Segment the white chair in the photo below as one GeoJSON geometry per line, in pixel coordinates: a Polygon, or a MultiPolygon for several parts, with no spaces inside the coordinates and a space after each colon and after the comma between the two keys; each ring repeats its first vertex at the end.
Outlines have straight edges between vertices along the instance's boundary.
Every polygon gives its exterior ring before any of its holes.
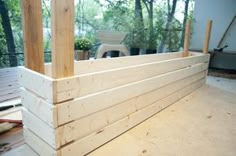
{"type": "Polygon", "coordinates": [[[125,45],[121,43],[124,39],[127,33],[121,32],[112,32],[102,31],[98,31],[96,35],[99,40],[100,40],[101,44],[98,49],[96,54],[96,58],[102,58],[105,53],[111,51],[120,51],[120,56],[128,56],[129,54],[129,52],[125,45]]]}

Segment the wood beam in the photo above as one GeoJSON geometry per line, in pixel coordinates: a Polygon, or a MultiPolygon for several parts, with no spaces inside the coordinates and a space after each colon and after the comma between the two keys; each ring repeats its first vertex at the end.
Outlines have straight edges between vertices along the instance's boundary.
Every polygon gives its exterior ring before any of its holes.
{"type": "Polygon", "coordinates": [[[208,50],[210,38],[212,26],[212,20],[208,20],[205,34],[205,37],[203,49],[203,53],[207,54],[208,52],[208,50]]]}
{"type": "Polygon", "coordinates": [[[73,76],[74,74],[74,0],[51,0],[51,7],[52,29],[52,77],[55,78],[59,78],[73,76]]]}
{"type": "Polygon", "coordinates": [[[22,22],[23,26],[24,42],[24,57],[25,67],[38,72],[44,74],[44,63],[43,42],[43,36],[42,17],[42,13],[41,0],[33,0],[35,1],[29,0],[23,0],[21,1],[22,13],[22,22]]]}
{"type": "Polygon", "coordinates": [[[185,57],[189,56],[189,48],[190,34],[191,25],[191,21],[188,19],[186,23],[185,34],[184,47],[183,56],[185,57]]]}

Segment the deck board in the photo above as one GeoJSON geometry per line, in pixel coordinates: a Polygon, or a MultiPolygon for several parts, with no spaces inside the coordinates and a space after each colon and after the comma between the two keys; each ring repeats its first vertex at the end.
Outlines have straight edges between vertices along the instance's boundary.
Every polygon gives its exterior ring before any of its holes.
{"type": "Polygon", "coordinates": [[[20,91],[21,93],[20,87],[18,83],[17,72],[17,67],[14,67],[10,68],[6,68],[0,69],[0,106],[4,105],[3,104],[3,102],[5,106],[7,104],[5,103],[11,100],[19,100],[20,96],[20,91]]]}

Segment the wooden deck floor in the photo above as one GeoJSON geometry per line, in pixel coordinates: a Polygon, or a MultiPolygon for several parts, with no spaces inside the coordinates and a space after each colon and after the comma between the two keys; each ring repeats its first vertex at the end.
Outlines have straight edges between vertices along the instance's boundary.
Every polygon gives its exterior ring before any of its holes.
{"type": "MultiPolygon", "coordinates": [[[[196,155],[209,156],[221,156],[223,155],[232,156],[236,155],[236,88],[236,80],[231,80],[219,78],[208,77],[208,84],[182,99],[171,106],[132,129],[101,147],[89,154],[91,156],[119,156],[123,155],[134,156],[139,156],[144,155],[151,156],[155,156],[159,155],[164,156],[192,156],[196,155]]],[[[28,146],[24,145],[3,155],[6,156],[23,156],[28,155],[33,156],[37,156],[28,146]]]]}
{"type": "Polygon", "coordinates": [[[15,67],[13,68],[6,68],[0,69],[0,106],[6,105],[4,104],[7,103],[11,103],[15,104],[19,103],[20,91],[20,87],[18,83],[17,76],[17,68],[15,67]]]}

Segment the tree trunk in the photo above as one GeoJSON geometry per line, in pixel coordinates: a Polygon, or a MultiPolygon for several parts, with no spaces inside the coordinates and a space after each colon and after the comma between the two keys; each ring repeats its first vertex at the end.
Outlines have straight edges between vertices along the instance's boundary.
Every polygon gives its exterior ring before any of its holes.
{"type": "Polygon", "coordinates": [[[153,24],[153,0],[149,3],[149,12],[150,10],[149,17],[149,43],[150,45],[149,46],[152,50],[152,48],[156,49],[156,47],[152,47],[156,45],[155,43],[156,41],[155,40],[153,24]]]}
{"type": "MultiPolygon", "coordinates": [[[[141,0],[135,0],[135,26],[134,30],[136,34],[136,40],[135,38],[133,42],[139,42],[134,44],[139,44],[140,47],[138,48],[140,48],[143,46],[138,43],[143,43],[144,41],[144,24],[142,10],[141,0]]],[[[133,48],[135,48],[134,46],[133,48]]]]}
{"type": "Polygon", "coordinates": [[[182,31],[181,42],[181,46],[183,46],[184,42],[185,31],[185,27],[188,16],[189,1],[190,0],[185,0],[185,9],[184,13],[183,26],[182,31]]]}
{"type": "Polygon", "coordinates": [[[159,54],[160,52],[164,52],[163,51],[167,37],[168,37],[170,32],[169,31],[170,26],[174,16],[176,8],[177,2],[177,0],[173,0],[172,3],[172,7],[170,10],[170,5],[169,0],[168,1],[168,12],[167,23],[165,29],[166,32],[163,33],[163,37],[159,48],[158,50],[159,54]]]}
{"type": "Polygon", "coordinates": [[[6,40],[7,44],[7,48],[9,53],[9,57],[10,65],[11,67],[16,66],[17,66],[17,61],[15,53],[16,53],[14,40],[9,16],[7,7],[6,6],[6,5],[3,0],[0,0],[0,8],[1,22],[5,35],[6,40]]]}
{"type": "Polygon", "coordinates": [[[149,48],[155,48],[157,47],[153,47],[157,44],[154,42],[156,42],[154,34],[154,30],[153,17],[153,6],[154,0],[143,0],[143,2],[145,5],[148,13],[149,21],[149,46],[148,44],[149,48]]]}
{"type": "Polygon", "coordinates": [[[138,20],[142,27],[144,27],[143,17],[142,10],[141,0],[135,0],[135,19],[138,20]]]}

